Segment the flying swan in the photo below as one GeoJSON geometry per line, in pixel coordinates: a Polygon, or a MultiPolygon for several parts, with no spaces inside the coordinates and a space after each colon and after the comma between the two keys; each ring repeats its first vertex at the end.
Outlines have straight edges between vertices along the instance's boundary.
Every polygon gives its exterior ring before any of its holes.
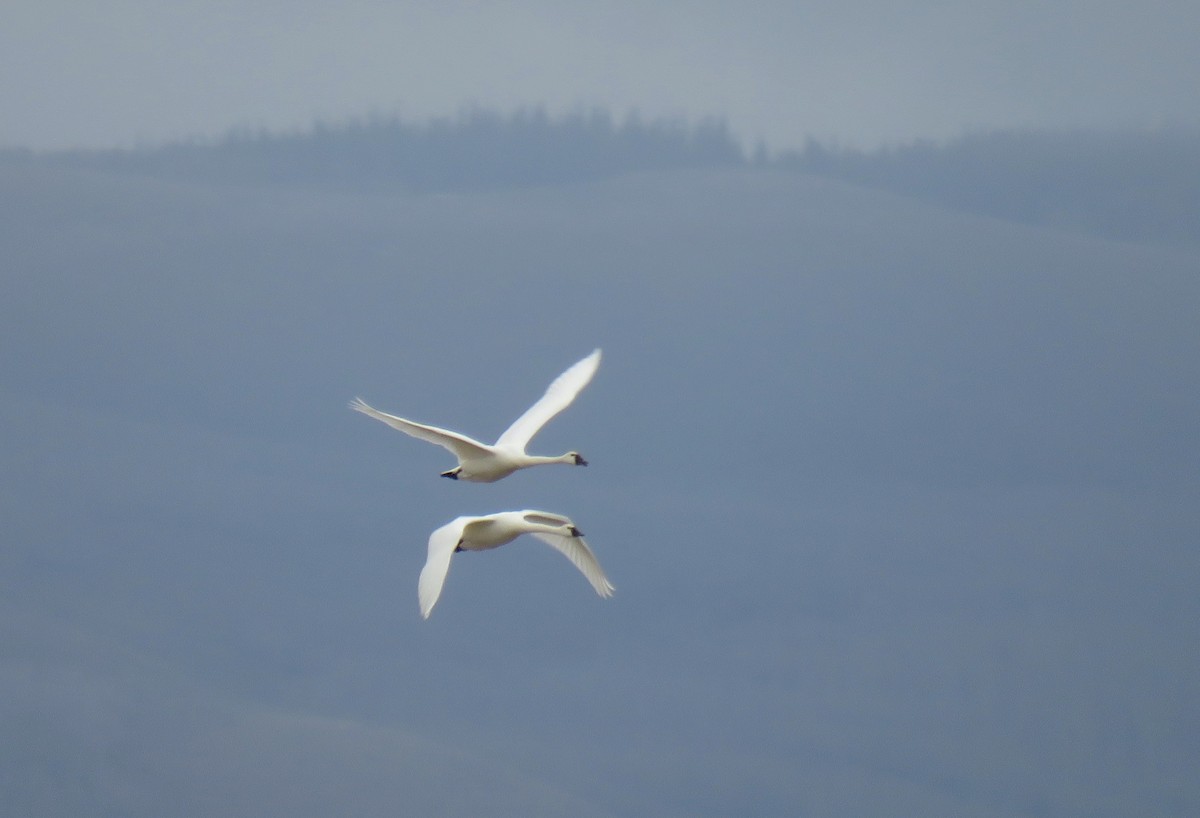
{"type": "Polygon", "coordinates": [[[525,449],[531,439],[543,425],[571,404],[580,391],[590,382],[600,362],[601,350],[597,348],[588,356],[570,367],[551,383],[544,395],[506,430],[493,445],[487,445],[459,433],[415,422],[379,411],[369,406],[359,397],[350,402],[350,408],[381,421],[409,435],[444,447],[455,455],[460,465],[440,474],[444,477],[476,482],[494,482],[520,469],[538,465],[559,463],[586,466],[588,462],[577,452],[571,451],[559,456],[538,456],[526,454],[525,449]]]}
{"type": "Polygon", "coordinates": [[[429,538],[427,560],[420,574],[418,585],[419,604],[423,618],[428,618],[441,593],[453,554],[459,551],[479,551],[497,548],[527,533],[545,542],[566,556],[585,576],[600,597],[609,598],[615,589],[609,581],[591,549],[583,539],[582,532],[565,516],[542,511],[525,510],[502,512],[481,516],[461,516],[434,531],[429,538]]]}

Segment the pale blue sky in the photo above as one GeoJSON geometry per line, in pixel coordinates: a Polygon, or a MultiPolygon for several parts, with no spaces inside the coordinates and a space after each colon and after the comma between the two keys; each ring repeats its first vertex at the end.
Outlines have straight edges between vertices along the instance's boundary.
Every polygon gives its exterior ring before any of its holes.
{"type": "Polygon", "coordinates": [[[52,0],[7,3],[0,32],[0,146],[50,148],[123,145],[220,134],[233,127],[296,128],[318,117],[336,120],[375,112],[416,118],[454,113],[470,103],[507,108],[544,103],[552,112],[602,105],[620,113],[636,107],[646,116],[725,116],[739,135],[783,148],[797,146],[809,135],[862,147],[911,139],[951,137],[970,129],[1001,127],[1137,127],[1200,122],[1199,71],[1200,15],[1190,2],[979,2],[824,2],[564,4],[533,0],[509,3],[319,2],[240,2],[119,0],[98,5],[52,0]]]}

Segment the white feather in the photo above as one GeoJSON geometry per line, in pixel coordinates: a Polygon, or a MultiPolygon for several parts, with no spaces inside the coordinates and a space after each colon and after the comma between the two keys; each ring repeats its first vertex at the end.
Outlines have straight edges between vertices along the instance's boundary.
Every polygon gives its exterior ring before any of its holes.
{"type": "Polygon", "coordinates": [[[427,559],[418,580],[418,596],[422,617],[428,618],[442,591],[453,555],[457,551],[478,551],[494,549],[510,542],[523,534],[531,534],[561,552],[582,572],[599,596],[607,598],[613,594],[614,587],[609,581],[594,554],[569,518],[547,512],[527,510],[503,512],[479,516],[461,516],[435,530],[429,537],[427,559]]]}
{"type": "Polygon", "coordinates": [[[351,408],[416,438],[442,446],[454,454],[458,461],[458,467],[444,472],[443,476],[477,482],[493,482],[524,468],[557,463],[588,465],[577,452],[568,452],[559,456],[539,456],[527,454],[525,450],[532,437],[551,419],[572,403],[581,390],[590,382],[600,363],[601,349],[596,349],[588,356],[570,367],[552,382],[542,397],[524,413],[502,434],[494,445],[489,445],[459,433],[412,421],[376,410],[357,397],[349,404],[351,408]]]}

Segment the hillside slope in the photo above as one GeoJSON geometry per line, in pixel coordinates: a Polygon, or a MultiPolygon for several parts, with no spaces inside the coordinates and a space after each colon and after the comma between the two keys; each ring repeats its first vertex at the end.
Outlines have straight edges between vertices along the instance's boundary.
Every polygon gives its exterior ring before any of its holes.
{"type": "Polygon", "coordinates": [[[240,187],[12,163],[0,165],[0,243],[9,255],[0,319],[3,550],[0,601],[8,648],[0,665],[0,718],[21,728],[4,764],[3,799],[33,814],[73,814],[93,804],[121,814],[325,813],[338,803],[379,811],[412,802],[464,816],[497,803],[528,814],[906,814],[970,816],[1186,814],[1200,807],[1194,774],[1200,685],[1196,488],[1200,462],[1200,284],[1195,253],[1029,228],[782,170],[669,171],[561,186],[422,196],[240,187]],[[591,468],[523,474],[483,488],[437,479],[447,456],[345,409],[357,393],[381,408],[485,437],[499,433],[561,369],[597,345],[606,351],[596,382],[535,440],[538,451],[582,450],[591,468]],[[434,619],[419,621],[414,590],[428,532],[455,515],[542,506],[579,520],[619,591],[600,602],[561,559],[532,544],[457,560],[434,619]],[[461,771],[456,777],[430,773],[430,757],[461,771]]]}

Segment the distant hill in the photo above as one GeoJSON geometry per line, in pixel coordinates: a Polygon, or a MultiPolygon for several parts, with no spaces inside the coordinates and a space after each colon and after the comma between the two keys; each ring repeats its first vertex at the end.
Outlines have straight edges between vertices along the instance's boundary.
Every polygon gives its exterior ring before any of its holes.
{"type": "Polygon", "coordinates": [[[168,178],[195,178],[218,182],[301,185],[343,190],[432,192],[469,191],[582,182],[636,171],[740,165],[744,162],[740,146],[722,120],[710,119],[694,125],[675,120],[644,121],[632,114],[619,123],[604,110],[553,118],[540,109],[524,110],[508,115],[474,108],[455,117],[413,123],[394,118],[375,118],[333,125],[318,122],[311,130],[295,133],[235,132],[213,143],[181,143],[131,150],[73,151],[49,155],[50,160],[77,167],[133,172],[168,178]]]}
{"type": "Polygon", "coordinates": [[[785,155],[777,161],[782,166],[928,200],[952,209],[989,215],[1016,222],[1065,228],[1122,240],[1200,244],[1200,132],[1181,128],[1147,132],[998,132],[974,134],[943,145],[920,142],[898,148],[874,151],[838,150],[811,141],[803,151],[785,155]]]}
{"type": "Polygon", "coordinates": [[[0,694],[0,802],[12,816],[513,815],[530,816],[922,815],[931,818],[1200,815],[1200,565],[1196,558],[1200,461],[1200,253],[1036,229],[798,172],[749,168],[628,173],[617,179],[446,195],[365,194],[286,184],[237,187],[26,163],[0,163],[4,297],[0,299],[0,694]],[[606,356],[594,383],[535,439],[536,452],[585,451],[589,469],[521,474],[487,487],[440,480],[448,455],[349,411],[350,398],[482,436],[498,434],[563,367],[598,345],[606,356]],[[568,512],[581,522],[619,593],[600,601],[565,560],[532,542],[459,558],[433,619],[419,617],[415,591],[429,530],[460,514],[533,506],[568,512]]]}
{"type": "Polygon", "coordinates": [[[772,156],[762,145],[749,157],[723,120],[643,120],[634,114],[619,120],[603,109],[555,118],[536,108],[505,114],[474,108],[455,117],[413,123],[383,116],[339,124],[318,123],[309,130],[291,133],[238,131],[214,142],[185,142],[126,150],[82,150],[39,154],[7,150],[5,158],[106,171],[219,184],[302,186],[356,192],[461,192],[582,183],[643,171],[752,167],[780,169],[828,177],[927,201],[949,209],[1125,241],[1200,245],[1200,131],[1182,129],[1136,132],[993,132],[970,135],[944,144],[924,142],[871,151],[843,149],[811,141],[803,149],[772,156]]]}

